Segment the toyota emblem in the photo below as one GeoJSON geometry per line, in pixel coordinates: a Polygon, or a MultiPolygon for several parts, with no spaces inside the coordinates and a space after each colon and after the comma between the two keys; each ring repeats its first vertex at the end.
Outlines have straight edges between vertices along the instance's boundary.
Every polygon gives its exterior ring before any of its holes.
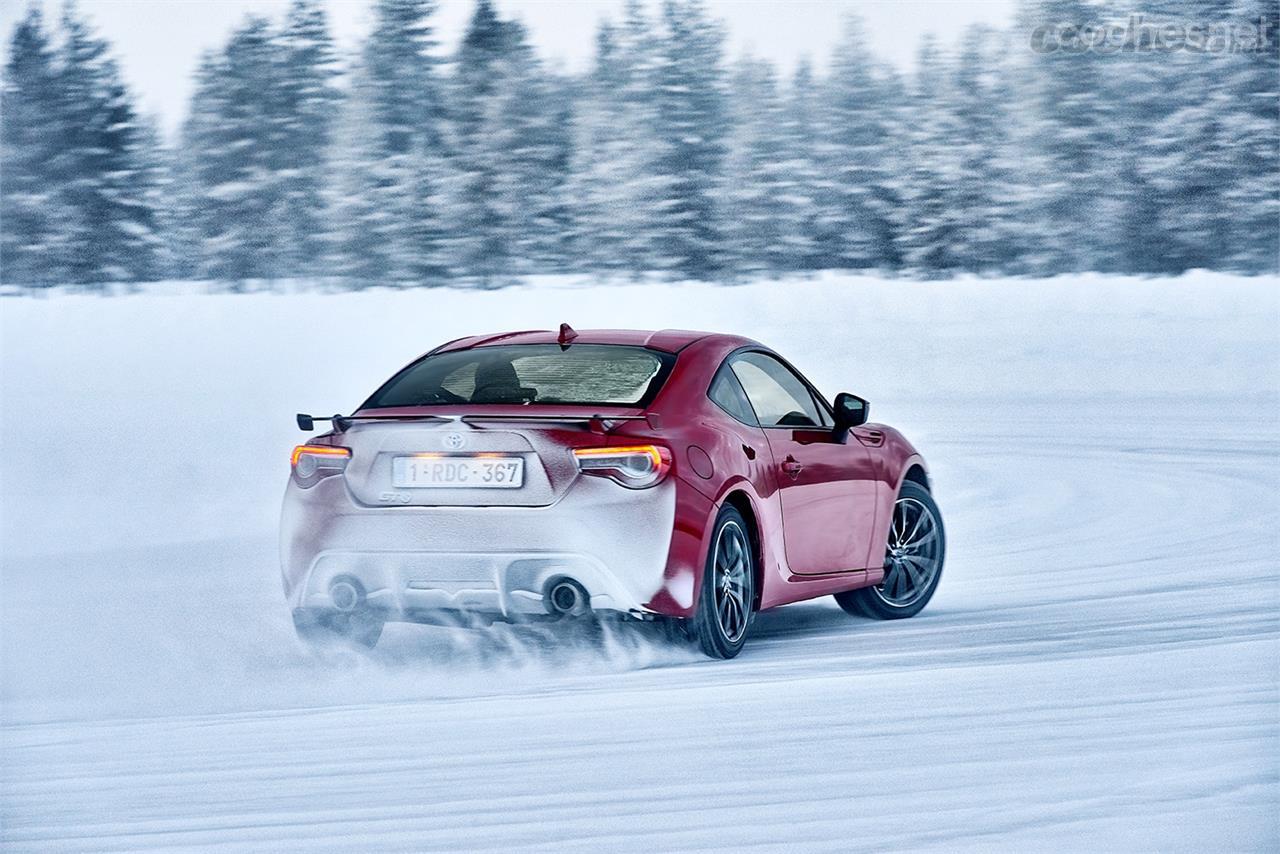
{"type": "Polygon", "coordinates": [[[453,450],[457,450],[462,448],[465,442],[464,438],[461,433],[453,432],[446,435],[443,440],[443,443],[446,448],[453,450]]]}

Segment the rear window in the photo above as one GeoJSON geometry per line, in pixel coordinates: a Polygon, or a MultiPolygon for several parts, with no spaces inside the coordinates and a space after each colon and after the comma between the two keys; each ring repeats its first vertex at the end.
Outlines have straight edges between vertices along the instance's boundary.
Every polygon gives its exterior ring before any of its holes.
{"type": "Polygon", "coordinates": [[[566,349],[554,344],[482,347],[428,356],[405,368],[376,392],[361,408],[475,404],[544,404],[645,406],[655,397],[675,360],[675,356],[636,346],[588,344],[575,344],[566,349]]]}

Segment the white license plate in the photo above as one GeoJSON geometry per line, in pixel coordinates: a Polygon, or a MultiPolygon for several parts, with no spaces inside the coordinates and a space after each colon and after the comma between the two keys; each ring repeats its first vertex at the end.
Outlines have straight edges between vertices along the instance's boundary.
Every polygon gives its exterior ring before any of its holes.
{"type": "Polygon", "coordinates": [[[503,456],[468,457],[464,456],[404,456],[393,458],[392,485],[397,488],[519,488],[523,485],[524,458],[503,456]]]}

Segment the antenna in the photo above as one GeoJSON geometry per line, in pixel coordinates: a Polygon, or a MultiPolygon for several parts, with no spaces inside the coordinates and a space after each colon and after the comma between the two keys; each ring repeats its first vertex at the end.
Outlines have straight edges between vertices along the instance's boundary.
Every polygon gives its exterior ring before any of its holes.
{"type": "Polygon", "coordinates": [[[557,342],[562,349],[567,349],[574,340],[578,337],[578,333],[567,323],[561,323],[559,330],[559,334],[557,342]]]}

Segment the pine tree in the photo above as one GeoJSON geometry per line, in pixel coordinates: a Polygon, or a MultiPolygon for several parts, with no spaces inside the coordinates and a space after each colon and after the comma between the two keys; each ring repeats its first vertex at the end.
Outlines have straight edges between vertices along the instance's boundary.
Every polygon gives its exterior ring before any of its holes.
{"type": "Polygon", "coordinates": [[[200,277],[227,280],[239,289],[247,280],[275,278],[288,272],[285,226],[279,215],[283,207],[279,172],[286,161],[283,145],[279,51],[268,20],[251,16],[234,32],[221,54],[206,57],[197,74],[197,88],[183,136],[196,199],[192,232],[201,253],[196,272],[200,277]]]}
{"type": "Polygon", "coordinates": [[[1233,228],[1233,238],[1218,266],[1255,273],[1274,273],[1280,270],[1280,6],[1272,0],[1238,0],[1233,5],[1233,20],[1257,28],[1255,44],[1242,46],[1240,53],[1230,59],[1231,70],[1225,86],[1236,109],[1235,121],[1231,122],[1232,142],[1238,170],[1226,192],[1227,205],[1233,228]]]}
{"type": "Polygon", "coordinates": [[[798,267],[800,262],[793,254],[795,237],[803,232],[803,209],[808,203],[801,180],[795,126],[789,123],[771,64],[746,58],[738,63],[732,78],[732,129],[721,197],[725,200],[723,214],[725,255],[730,257],[733,268],[740,272],[780,273],[798,267]]]}
{"type": "Polygon", "coordinates": [[[56,80],[59,144],[50,165],[65,214],[66,241],[70,248],[65,274],[68,281],[85,284],[149,279],[158,273],[157,257],[161,244],[150,200],[155,197],[147,182],[146,155],[142,150],[144,133],[105,41],[94,36],[71,3],[67,5],[62,18],[63,40],[56,80]]]}
{"type": "Polygon", "coordinates": [[[511,270],[518,273],[555,272],[563,257],[563,233],[567,223],[566,192],[572,114],[559,80],[546,73],[527,45],[517,51],[506,68],[504,90],[497,96],[493,114],[496,118],[490,133],[499,165],[497,192],[503,204],[504,241],[512,258],[511,270]]]}
{"type": "Polygon", "coordinates": [[[901,263],[897,242],[900,225],[901,190],[894,150],[904,143],[891,106],[902,98],[895,79],[874,63],[859,21],[849,17],[835,48],[826,92],[827,112],[823,125],[820,157],[826,177],[819,189],[818,239],[824,250],[823,267],[849,269],[896,269],[901,263]]]}
{"type": "Polygon", "coordinates": [[[784,208],[779,215],[783,218],[782,254],[789,269],[807,271],[820,270],[822,249],[818,241],[819,200],[821,192],[821,165],[818,160],[820,141],[821,91],[814,76],[811,63],[806,57],[798,65],[790,83],[783,107],[781,134],[787,161],[788,184],[779,202],[784,208]]]}
{"type": "MultiPolygon", "coordinates": [[[[1034,54],[1029,73],[1034,83],[1032,108],[1036,118],[1032,155],[1043,168],[1036,181],[1042,204],[1038,214],[1048,268],[1045,272],[1075,272],[1116,267],[1119,248],[1110,234],[1098,232],[1098,221],[1114,222],[1118,217],[1113,177],[1117,169],[1117,128],[1114,106],[1100,98],[1109,68],[1118,67],[1113,58],[1095,51],[1058,50],[1034,54]]],[[[1084,24],[1096,20],[1095,12],[1085,0],[1038,0],[1028,3],[1022,14],[1040,22],[1064,22],[1084,24]]]]}
{"type": "Polygon", "coordinates": [[[324,10],[316,0],[293,0],[278,40],[281,46],[280,101],[280,160],[277,171],[281,184],[279,193],[283,266],[291,276],[322,271],[326,248],[326,203],[324,191],[328,177],[328,150],[332,128],[332,117],[339,101],[333,82],[336,72],[334,53],[324,10]]]}
{"type": "MultiPolygon", "coordinates": [[[[1198,267],[1260,272],[1275,268],[1280,262],[1280,159],[1277,155],[1280,66],[1277,67],[1274,41],[1271,50],[1228,52],[1221,43],[1204,52],[1182,52],[1155,65],[1140,62],[1150,56],[1133,56],[1125,80],[1144,82],[1157,92],[1178,91],[1176,106],[1152,97],[1143,110],[1126,103],[1126,116],[1142,116],[1122,146],[1124,159],[1133,164],[1124,177],[1148,192],[1147,217],[1133,216],[1128,230],[1134,241],[1145,238],[1148,271],[1177,272],[1198,267]]],[[[1177,5],[1176,11],[1191,23],[1207,25],[1257,25],[1259,17],[1280,15],[1263,4],[1233,3],[1228,0],[1205,0],[1177,5]]]]}
{"type": "Polygon", "coordinates": [[[513,276],[554,267],[561,252],[559,230],[564,227],[569,138],[563,105],[556,106],[560,89],[541,67],[520,24],[499,19],[488,0],[479,1],[458,53],[454,108],[457,148],[456,165],[459,173],[453,205],[457,218],[453,247],[459,271],[487,286],[505,282],[513,276]]]}
{"type": "Polygon", "coordinates": [[[451,180],[447,161],[445,104],[432,50],[435,44],[431,20],[435,7],[433,0],[378,0],[376,24],[364,47],[343,115],[339,158],[335,165],[340,192],[334,206],[339,257],[336,269],[361,283],[440,284],[450,272],[444,200],[451,180]]]}
{"type": "Polygon", "coordinates": [[[1026,191],[1019,171],[1018,120],[1013,110],[1017,92],[1011,86],[1012,69],[999,58],[1008,54],[1007,44],[985,26],[976,25],[966,30],[952,83],[950,107],[955,117],[956,174],[951,201],[958,211],[960,224],[952,251],[959,269],[977,273],[1006,273],[1016,271],[1019,251],[1020,212],[1026,191]]]}
{"type": "Polygon", "coordinates": [[[60,135],[58,81],[53,54],[38,6],[32,5],[13,31],[0,99],[0,207],[0,279],[10,284],[47,285],[66,280],[72,252],[64,228],[70,214],[63,208],[58,176],[52,167],[59,158],[60,135]]]}
{"type": "Polygon", "coordinates": [[[932,36],[925,36],[918,55],[914,91],[911,100],[912,128],[909,134],[908,177],[905,193],[907,226],[897,235],[905,266],[929,277],[952,275],[960,271],[963,262],[957,251],[965,225],[965,212],[959,205],[964,165],[962,160],[960,124],[953,110],[955,97],[949,86],[951,71],[932,36]]]}
{"type": "Polygon", "coordinates": [[[658,268],[661,249],[657,225],[659,213],[654,164],[658,158],[657,117],[653,82],[657,64],[657,48],[652,23],[637,0],[628,0],[621,25],[604,24],[598,33],[596,63],[579,99],[570,192],[575,216],[572,247],[586,269],[639,275],[658,268]]]}
{"type": "Polygon", "coordinates": [[[478,0],[456,57],[454,96],[451,113],[456,134],[455,163],[458,173],[453,203],[456,219],[451,253],[459,271],[485,285],[501,283],[513,275],[511,260],[512,247],[507,244],[504,198],[499,165],[504,142],[494,137],[498,130],[497,97],[511,70],[508,64],[519,37],[512,25],[500,19],[489,0],[478,0]]]}
{"type": "Polygon", "coordinates": [[[665,0],[662,9],[662,27],[654,79],[658,150],[653,164],[656,185],[657,225],[655,233],[665,254],[663,265],[673,272],[692,279],[711,279],[722,266],[721,215],[716,199],[726,148],[724,137],[727,117],[727,99],[721,64],[724,37],[722,25],[708,17],[703,0],[665,0]]]}

